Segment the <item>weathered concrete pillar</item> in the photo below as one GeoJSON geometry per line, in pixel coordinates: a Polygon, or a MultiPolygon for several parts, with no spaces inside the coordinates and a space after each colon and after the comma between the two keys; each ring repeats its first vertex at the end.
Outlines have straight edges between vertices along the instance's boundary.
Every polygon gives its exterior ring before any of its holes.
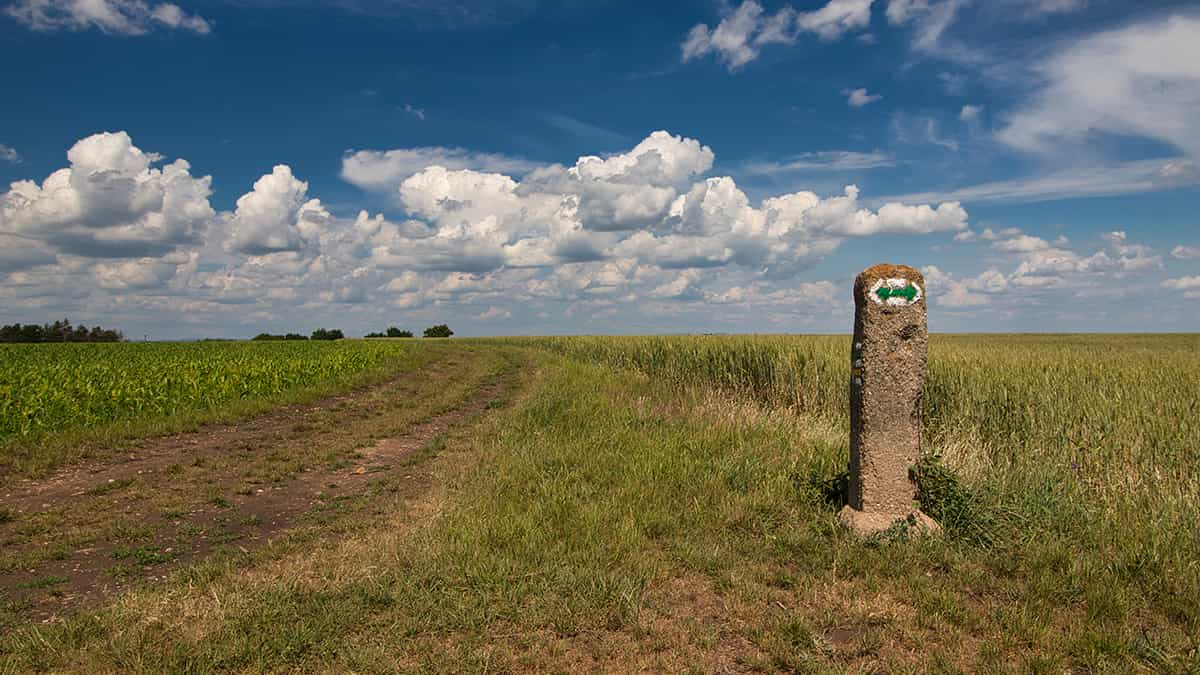
{"type": "Polygon", "coordinates": [[[883,264],[868,268],[857,276],[853,291],[856,309],[852,350],[850,405],[851,426],[848,504],[839,515],[842,524],[863,535],[884,531],[897,521],[910,518],[917,529],[937,531],[937,523],[915,508],[915,487],[909,478],[909,468],[916,464],[920,454],[922,423],[922,393],[926,377],[927,329],[924,277],[914,268],[899,265],[883,264]]]}

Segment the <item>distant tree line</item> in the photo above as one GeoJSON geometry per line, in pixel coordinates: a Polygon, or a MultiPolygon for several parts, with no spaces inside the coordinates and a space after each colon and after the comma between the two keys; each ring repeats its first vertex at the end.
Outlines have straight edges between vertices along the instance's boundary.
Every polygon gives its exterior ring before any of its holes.
{"type": "Polygon", "coordinates": [[[39,325],[33,324],[16,324],[0,326],[0,343],[38,343],[61,342],[118,342],[124,339],[121,332],[96,326],[89,329],[85,326],[72,326],[67,318],[52,324],[39,325]]]}
{"type": "Polygon", "coordinates": [[[367,338],[411,338],[415,335],[410,331],[406,330],[402,330],[394,326],[386,329],[386,332],[377,332],[369,333],[363,337],[367,338]]]}
{"type": "MultiPolygon", "coordinates": [[[[388,328],[385,332],[373,332],[365,335],[365,338],[411,338],[415,336],[411,331],[403,330],[393,326],[388,328]]],[[[447,338],[453,335],[453,331],[445,324],[438,324],[425,329],[423,335],[427,338],[447,338]]]]}
{"type": "MultiPolygon", "coordinates": [[[[302,340],[335,340],[344,339],[344,334],[342,330],[321,328],[313,331],[310,337],[295,333],[280,334],[260,333],[251,339],[257,341],[302,340]]],[[[413,332],[393,326],[388,328],[383,332],[376,332],[368,333],[364,338],[414,338],[413,332]]],[[[427,338],[448,338],[454,334],[447,324],[438,324],[425,329],[423,335],[427,338]]]]}
{"type": "Polygon", "coordinates": [[[261,333],[252,338],[252,340],[259,341],[297,340],[306,340],[310,338],[303,335],[295,333],[288,333],[283,335],[277,334],[261,333]]]}
{"type": "MultiPolygon", "coordinates": [[[[298,333],[277,334],[261,333],[251,339],[255,341],[305,340],[311,339],[310,338],[298,333]]],[[[312,332],[311,337],[312,340],[337,340],[345,338],[343,332],[339,329],[328,329],[320,328],[312,332]]]]}

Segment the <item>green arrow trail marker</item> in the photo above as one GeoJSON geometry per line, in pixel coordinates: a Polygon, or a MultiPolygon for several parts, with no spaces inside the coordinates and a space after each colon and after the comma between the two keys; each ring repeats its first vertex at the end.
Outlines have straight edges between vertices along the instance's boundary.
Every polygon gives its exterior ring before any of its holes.
{"type": "Polygon", "coordinates": [[[922,299],[923,294],[920,282],[906,277],[877,278],[869,289],[863,289],[874,303],[895,307],[904,307],[914,305],[922,299]]]}
{"type": "Polygon", "coordinates": [[[899,289],[883,286],[876,290],[876,294],[881,300],[886,302],[891,297],[898,297],[903,298],[911,303],[917,296],[918,291],[913,285],[909,284],[904,287],[899,289]]]}

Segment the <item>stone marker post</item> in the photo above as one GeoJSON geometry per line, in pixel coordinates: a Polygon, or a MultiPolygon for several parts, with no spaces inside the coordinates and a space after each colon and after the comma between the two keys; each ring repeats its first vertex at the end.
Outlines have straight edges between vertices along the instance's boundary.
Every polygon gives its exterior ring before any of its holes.
{"type": "Polygon", "coordinates": [[[914,268],[881,263],[860,272],[854,283],[855,318],[851,357],[850,410],[851,424],[848,504],[838,516],[843,524],[863,536],[886,530],[899,520],[911,518],[917,529],[936,531],[939,525],[914,507],[915,487],[909,478],[909,469],[919,459],[922,427],[922,393],[926,377],[927,331],[924,277],[914,268]]]}

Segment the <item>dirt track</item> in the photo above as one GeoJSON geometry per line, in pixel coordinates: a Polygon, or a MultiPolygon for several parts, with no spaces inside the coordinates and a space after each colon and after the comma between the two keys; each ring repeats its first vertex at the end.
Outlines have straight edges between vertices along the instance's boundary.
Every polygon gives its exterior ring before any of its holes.
{"type": "Polygon", "coordinates": [[[320,537],[335,531],[338,517],[368,515],[393,500],[411,498],[428,488],[430,478],[423,465],[432,453],[422,452],[453,427],[475,417],[501,398],[508,384],[505,377],[470,380],[476,357],[455,351],[422,368],[376,386],[304,406],[293,406],[237,424],[208,427],[190,433],[147,439],[121,459],[80,463],[42,480],[23,480],[4,488],[0,504],[11,517],[0,525],[0,632],[26,621],[49,621],[97,603],[136,584],[152,582],[218,552],[245,552],[299,532],[320,537]]]}

